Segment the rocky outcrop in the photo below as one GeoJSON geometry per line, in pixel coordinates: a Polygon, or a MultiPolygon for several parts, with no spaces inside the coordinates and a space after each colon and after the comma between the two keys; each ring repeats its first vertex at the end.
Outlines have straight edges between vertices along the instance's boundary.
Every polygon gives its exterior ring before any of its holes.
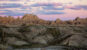
{"type": "Polygon", "coordinates": [[[22,19],[22,23],[28,24],[26,23],[31,24],[36,24],[37,22],[37,25],[39,20],[40,20],[36,15],[32,14],[26,14],[22,17],[21,21],[22,19]]]}
{"type": "Polygon", "coordinates": [[[23,47],[21,48],[25,47],[23,48],[29,47],[27,48],[34,47],[42,47],[49,46],[54,45],[52,46],[59,45],[71,46],[82,47],[87,47],[87,43],[86,45],[87,39],[86,41],[87,37],[87,31],[86,26],[60,26],[54,27],[50,26],[36,25],[30,25],[32,26],[27,26],[13,27],[3,27],[5,26],[1,27],[0,28],[0,46],[3,46],[1,45],[8,47],[10,46],[14,48],[19,48],[23,47]]]}
{"type": "Polygon", "coordinates": [[[32,14],[26,14],[21,18],[24,20],[32,20],[30,21],[34,20],[38,20],[39,19],[36,15],[32,14]]]}
{"type": "Polygon", "coordinates": [[[11,16],[3,16],[5,17],[0,16],[0,24],[5,25],[25,25],[23,24],[27,25],[34,24],[35,25],[39,24],[40,25],[50,25],[54,26],[65,25],[87,25],[87,18],[80,18],[78,17],[72,20],[70,20],[64,21],[59,19],[59,18],[54,21],[47,20],[41,19],[36,15],[32,14],[26,14],[22,17],[19,17],[15,18],[11,16]]]}

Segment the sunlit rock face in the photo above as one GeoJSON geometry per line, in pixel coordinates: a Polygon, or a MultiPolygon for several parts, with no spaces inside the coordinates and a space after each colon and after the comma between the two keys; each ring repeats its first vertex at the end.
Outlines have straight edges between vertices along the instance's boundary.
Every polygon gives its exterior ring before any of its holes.
{"type": "Polygon", "coordinates": [[[25,14],[22,18],[23,21],[28,22],[34,22],[40,19],[35,15],[33,14],[25,14]]]}

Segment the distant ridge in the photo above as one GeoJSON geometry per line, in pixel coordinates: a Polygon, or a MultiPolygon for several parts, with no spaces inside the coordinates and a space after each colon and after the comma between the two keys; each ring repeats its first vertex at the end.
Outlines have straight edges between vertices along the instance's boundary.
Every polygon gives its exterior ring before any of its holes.
{"type": "Polygon", "coordinates": [[[55,26],[62,25],[87,25],[87,18],[80,18],[78,17],[73,20],[69,20],[65,21],[60,20],[59,18],[54,21],[49,21],[41,19],[36,15],[32,14],[26,14],[21,18],[19,17],[15,18],[11,16],[6,16],[4,17],[0,16],[0,24],[9,25],[20,25],[27,24],[25,25],[34,24],[47,25],[51,25],[55,26]]]}

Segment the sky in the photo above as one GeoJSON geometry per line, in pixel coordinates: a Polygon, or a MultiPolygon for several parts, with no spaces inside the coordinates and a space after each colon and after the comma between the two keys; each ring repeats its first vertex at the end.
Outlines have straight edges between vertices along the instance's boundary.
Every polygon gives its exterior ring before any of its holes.
{"type": "Polygon", "coordinates": [[[73,19],[77,17],[86,18],[87,16],[87,0],[0,0],[0,16],[12,16],[16,17],[19,16],[23,16],[25,14],[34,14],[38,16],[39,18],[47,20],[57,20],[55,19],[59,18],[63,20],[68,20],[73,19]]]}

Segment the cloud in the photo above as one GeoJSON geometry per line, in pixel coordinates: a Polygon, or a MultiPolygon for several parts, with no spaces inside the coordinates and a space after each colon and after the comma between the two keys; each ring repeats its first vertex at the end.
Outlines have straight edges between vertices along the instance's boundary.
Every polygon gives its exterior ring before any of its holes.
{"type": "Polygon", "coordinates": [[[73,6],[75,7],[68,8],[71,9],[76,10],[80,10],[81,8],[77,6],[73,6]]]}
{"type": "Polygon", "coordinates": [[[76,5],[74,6],[65,6],[65,8],[70,9],[77,10],[81,10],[82,9],[87,10],[87,5],[76,5]]]}
{"type": "Polygon", "coordinates": [[[0,8],[15,8],[22,7],[22,5],[20,4],[15,3],[17,4],[14,3],[10,3],[6,4],[8,3],[2,3],[4,4],[0,4],[0,8]]]}
{"type": "Polygon", "coordinates": [[[48,10],[64,10],[64,7],[59,8],[61,7],[57,8],[59,7],[50,6],[47,6],[43,7],[43,9],[48,10]]]}
{"type": "Polygon", "coordinates": [[[61,15],[66,14],[69,12],[67,11],[65,12],[66,9],[70,10],[71,14],[72,12],[71,11],[81,10],[82,9],[87,10],[87,3],[86,2],[87,0],[74,0],[76,1],[72,0],[65,0],[67,1],[63,0],[0,0],[0,7],[1,11],[0,9],[0,14],[10,15],[13,16],[17,16],[21,15],[22,16],[24,14],[28,13],[41,14],[52,15],[53,13],[53,15],[57,14],[61,14],[61,15]]]}
{"type": "Polygon", "coordinates": [[[59,14],[66,14],[64,12],[60,12],[54,11],[47,11],[49,12],[45,11],[38,11],[40,12],[36,12],[36,14],[41,14],[48,15],[59,14]]]}
{"type": "Polygon", "coordinates": [[[86,10],[87,10],[87,5],[79,5],[78,7],[82,8],[86,10]]]}
{"type": "Polygon", "coordinates": [[[19,0],[0,0],[1,1],[21,1],[19,0]]]}
{"type": "Polygon", "coordinates": [[[11,1],[21,1],[19,0],[8,0],[11,1]]]}
{"type": "Polygon", "coordinates": [[[9,10],[0,10],[0,15],[5,14],[3,15],[12,16],[23,16],[23,15],[28,13],[29,15],[30,11],[28,10],[20,9],[22,10],[13,10],[15,11],[9,10]]]}
{"type": "Polygon", "coordinates": [[[3,15],[12,16],[20,16],[26,14],[24,13],[16,13],[12,11],[8,11],[10,10],[7,11],[3,13],[0,13],[0,15],[5,14],[3,15]]]}
{"type": "Polygon", "coordinates": [[[31,5],[33,7],[45,6],[62,6],[62,3],[36,3],[31,5]]]}

